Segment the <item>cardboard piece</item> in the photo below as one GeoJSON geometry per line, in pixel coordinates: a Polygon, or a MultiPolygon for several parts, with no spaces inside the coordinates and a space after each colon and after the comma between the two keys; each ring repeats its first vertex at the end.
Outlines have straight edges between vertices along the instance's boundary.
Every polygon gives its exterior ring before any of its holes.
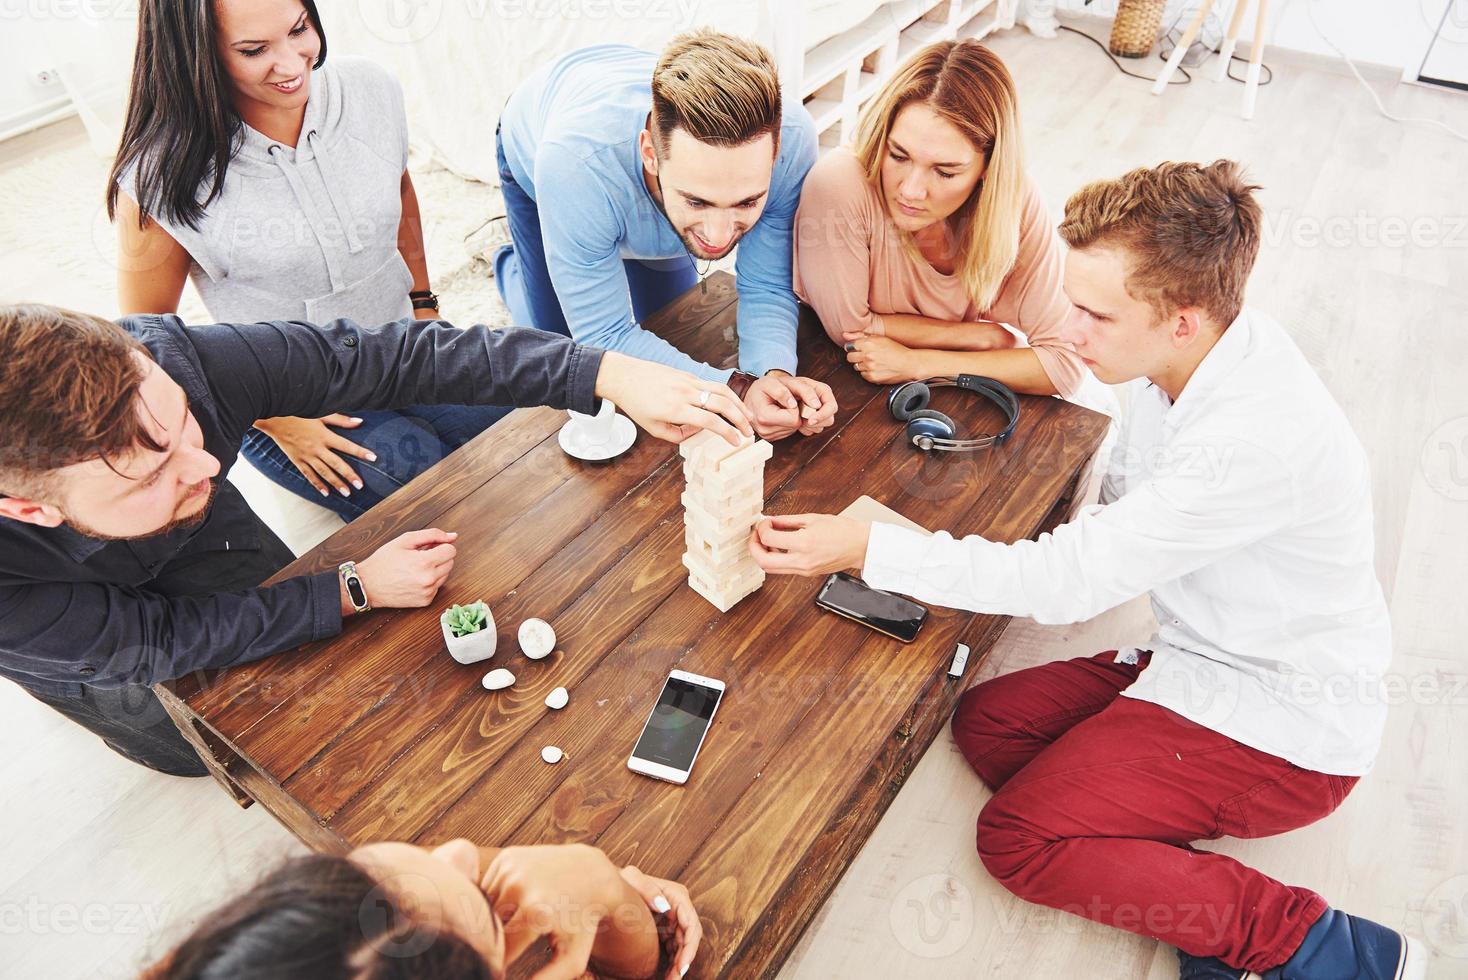
{"type": "Polygon", "coordinates": [[[840,512],[840,516],[871,522],[878,522],[900,526],[926,535],[933,533],[867,495],[863,495],[840,512]]]}

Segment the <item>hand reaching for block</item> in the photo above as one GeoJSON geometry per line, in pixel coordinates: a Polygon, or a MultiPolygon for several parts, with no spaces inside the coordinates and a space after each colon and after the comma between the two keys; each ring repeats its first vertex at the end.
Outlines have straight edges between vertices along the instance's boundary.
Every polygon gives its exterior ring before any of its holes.
{"type": "Polygon", "coordinates": [[[798,432],[805,435],[818,433],[833,424],[838,407],[830,385],[807,378],[794,376],[778,370],[770,372],[752,384],[746,394],[744,404],[753,413],[755,434],[766,440],[779,440],[798,432]]]}
{"type": "Polygon", "coordinates": [[[657,438],[678,443],[696,433],[713,432],[732,447],[752,437],[753,414],[726,385],[705,381],[683,371],[609,351],[603,354],[595,389],[596,396],[610,400],[637,424],[657,438]]]}

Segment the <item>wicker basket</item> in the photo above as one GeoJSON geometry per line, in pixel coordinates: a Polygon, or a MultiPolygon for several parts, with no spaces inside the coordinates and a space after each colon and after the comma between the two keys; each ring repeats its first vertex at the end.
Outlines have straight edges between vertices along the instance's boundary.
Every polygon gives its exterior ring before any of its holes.
{"type": "Polygon", "coordinates": [[[1108,46],[1111,53],[1120,57],[1138,58],[1146,56],[1152,49],[1159,35],[1166,0],[1119,0],[1108,46]]]}

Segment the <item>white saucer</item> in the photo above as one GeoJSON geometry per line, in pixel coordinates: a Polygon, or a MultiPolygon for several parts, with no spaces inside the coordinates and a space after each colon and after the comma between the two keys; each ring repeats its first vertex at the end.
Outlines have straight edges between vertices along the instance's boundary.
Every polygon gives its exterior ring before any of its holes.
{"type": "Polygon", "coordinates": [[[599,461],[613,458],[627,451],[635,443],[637,430],[635,425],[626,415],[615,413],[609,438],[600,442],[587,441],[584,431],[585,423],[577,419],[569,419],[559,431],[558,440],[561,447],[567,454],[579,459],[589,461],[599,461]]]}

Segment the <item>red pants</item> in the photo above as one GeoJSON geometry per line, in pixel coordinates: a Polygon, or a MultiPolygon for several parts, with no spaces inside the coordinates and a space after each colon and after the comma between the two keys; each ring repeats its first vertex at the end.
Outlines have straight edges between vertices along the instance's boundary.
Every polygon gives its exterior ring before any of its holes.
{"type": "Polygon", "coordinates": [[[1237,968],[1263,972],[1288,960],[1327,905],[1320,896],[1305,888],[1287,886],[1226,856],[1194,849],[1189,842],[1230,836],[1248,838],[1274,835],[1310,824],[1335,810],[1358,779],[1313,772],[1234,741],[1152,703],[1119,696],[1147,665],[1116,664],[1114,652],[1026,669],[979,684],[962,697],[951,724],[957,745],[982,779],[997,792],[978,816],[977,847],[985,867],[1008,889],[1021,898],[1166,942],[1194,956],[1214,956],[1237,968]]]}

